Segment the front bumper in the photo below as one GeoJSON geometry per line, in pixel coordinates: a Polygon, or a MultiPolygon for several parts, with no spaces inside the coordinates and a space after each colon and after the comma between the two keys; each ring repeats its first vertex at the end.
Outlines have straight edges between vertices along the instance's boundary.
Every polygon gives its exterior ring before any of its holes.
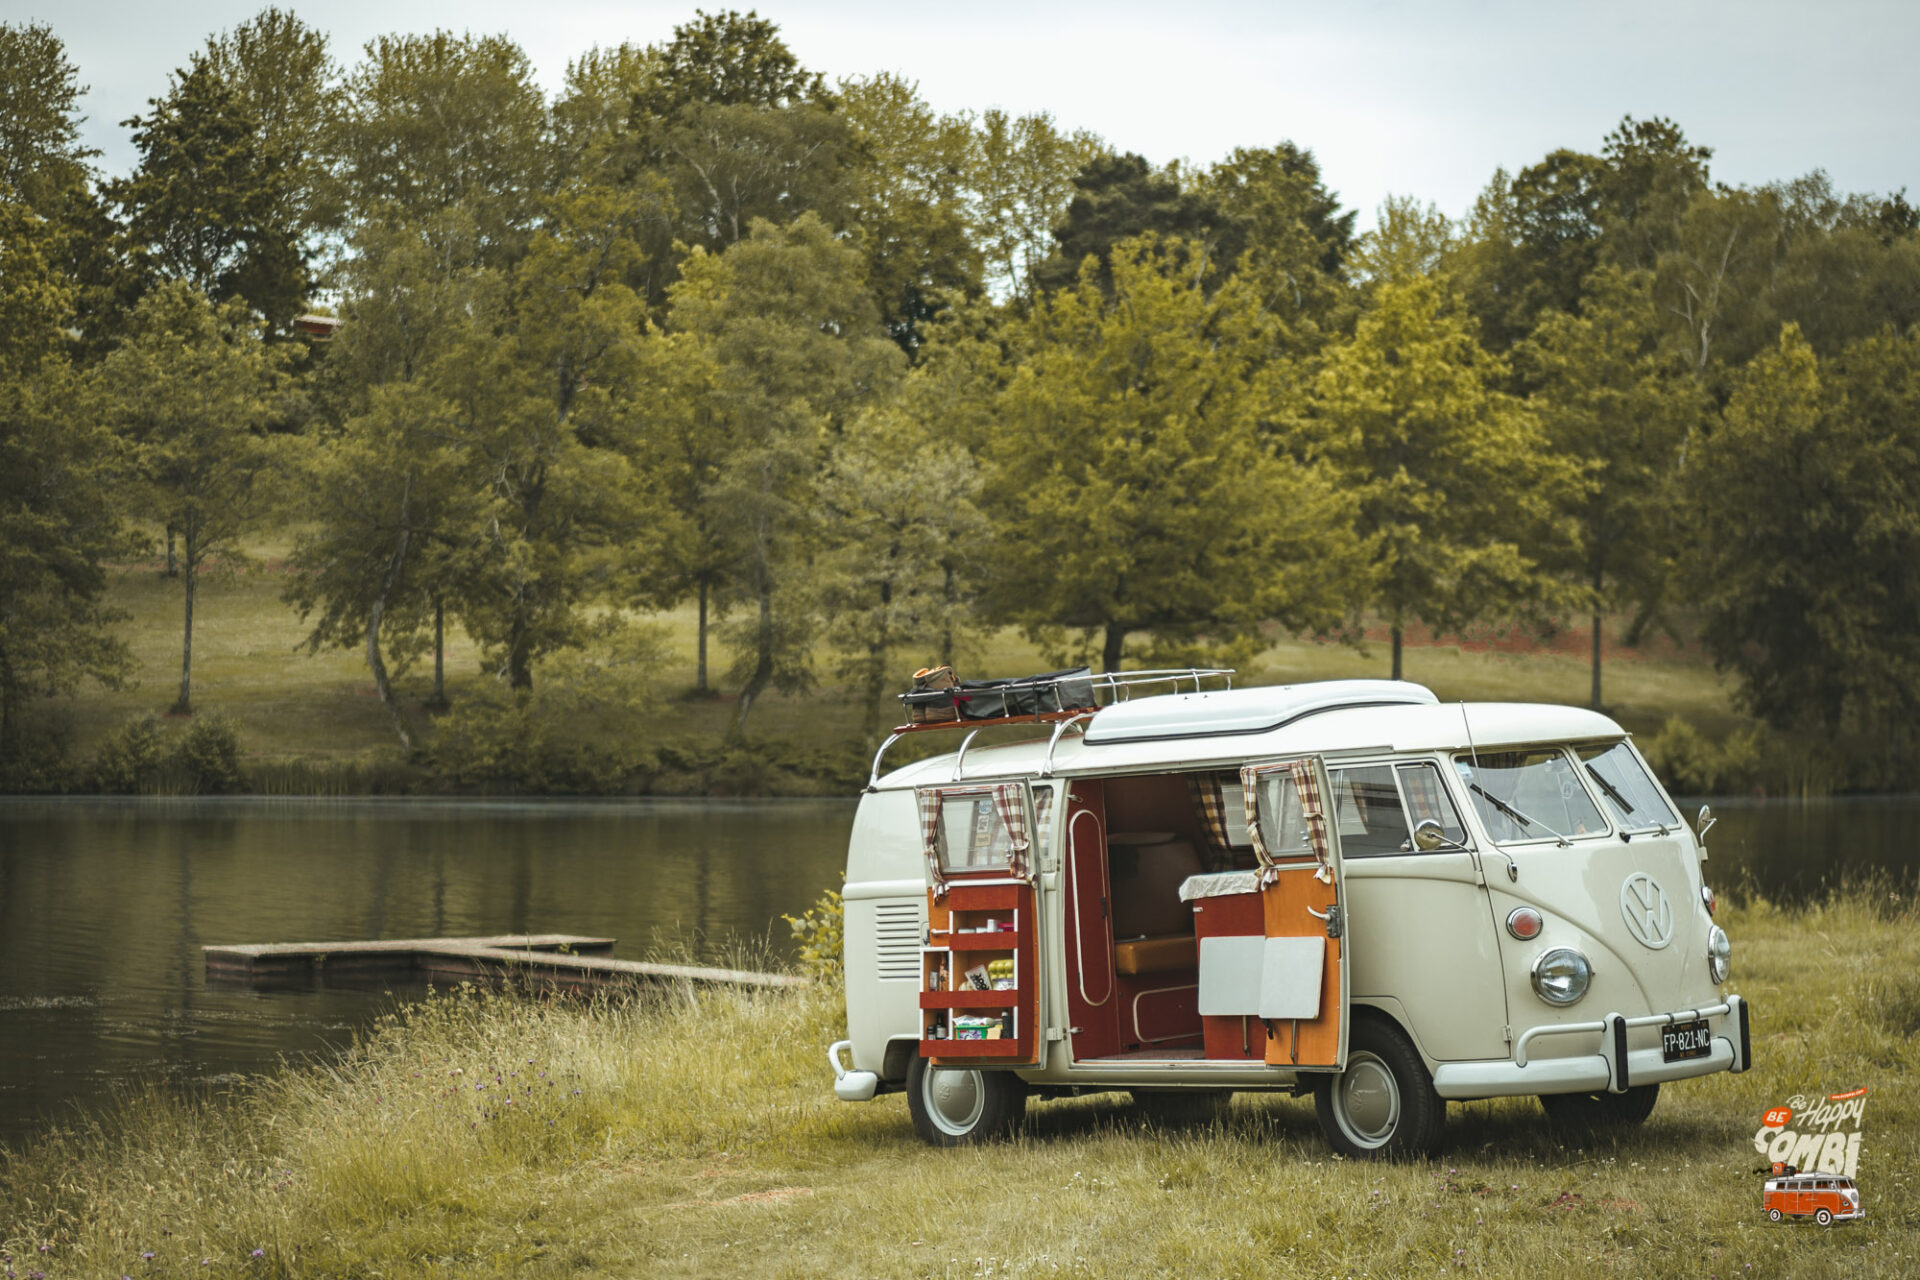
{"type": "Polygon", "coordinates": [[[1441,1063],[1433,1073],[1435,1091],[1444,1099],[1465,1100],[1494,1097],[1608,1091],[1618,1093],[1633,1087],[1725,1071],[1744,1072],[1751,1064],[1750,1009],[1742,997],[1730,995],[1722,1005],[1629,1018],[1613,1013],[1596,1022],[1551,1025],[1530,1029],[1517,1040],[1512,1060],[1441,1063]],[[1659,1048],[1627,1050],[1628,1030],[1723,1015],[1724,1019],[1706,1057],[1666,1063],[1659,1048]],[[1531,1043],[1546,1036],[1599,1033],[1600,1052],[1559,1058],[1529,1058],[1531,1043]]]}

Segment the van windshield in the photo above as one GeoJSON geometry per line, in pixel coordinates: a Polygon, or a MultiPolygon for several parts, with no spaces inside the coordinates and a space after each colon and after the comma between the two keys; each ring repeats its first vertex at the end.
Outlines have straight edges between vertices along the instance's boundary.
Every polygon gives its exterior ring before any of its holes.
{"type": "Polygon", "coordinates": [[[1608,824],[1593,802],[1566,752],[1551,747],[1455,756],[1456,767],[1491,838],[1499,844],[1559,839],[1606,832],[1608,824]]]}
{"type": "Polygon", "coordinates": [[[1624,741],[1608,746],[1579,747],[1577,753],[1608,808],[1612,810],[1621,829],[1631,832],[1659,829],[1664,832],[1679,826],[1680,822],[1629,745],[1624,741]]]}

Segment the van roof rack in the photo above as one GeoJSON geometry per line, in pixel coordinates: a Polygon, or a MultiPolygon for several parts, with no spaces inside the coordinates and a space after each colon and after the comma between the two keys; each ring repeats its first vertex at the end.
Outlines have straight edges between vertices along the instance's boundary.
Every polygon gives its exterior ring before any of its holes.
{"type": "MultiPolygon", "coordinates": [[[[907,734],[964,728],[970,731],[958,750],[962,756],[979,730],[992,727],[1055,724],[1054,740],[1073,722],[1087,719],[1105,707],[1128,701],[1137,691],[1149,695],[1231,689],[1235,669],[1190,667],[1139,670],[1093,674],[1080,670],[992,682],[991,689],[998,693],[1031,693],[1037,696],[1072,686],[1074,695],[1083,697],[1090,691],[1094,704],[1068,707],[1058,710],[983,718],[959,718],[934,722],[901,724],[890,731],[875,754],[867,787],[871,790],[877,782],[882,758],[896,741],[907,734]]],[[[908,695],[899,695],[904,704],[908,695]]]]}

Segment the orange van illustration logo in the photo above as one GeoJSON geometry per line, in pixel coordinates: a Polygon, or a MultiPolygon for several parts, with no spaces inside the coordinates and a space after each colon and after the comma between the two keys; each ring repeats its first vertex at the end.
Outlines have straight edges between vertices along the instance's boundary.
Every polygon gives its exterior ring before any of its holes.
{"type": "Polygon", "coordinates": [[[1864,1217],[1860,1192],[1854,1180],[1860,1159],[1867,1089],[1860,1088],[1823,1097],[1795,1095],[1784,1105],[1767,1109],[1752,1142],[1756,1151],[1770,1161],[1760,1206],[1770,1222],[1810,1219],[1823,1226],[1864,1217]]]}

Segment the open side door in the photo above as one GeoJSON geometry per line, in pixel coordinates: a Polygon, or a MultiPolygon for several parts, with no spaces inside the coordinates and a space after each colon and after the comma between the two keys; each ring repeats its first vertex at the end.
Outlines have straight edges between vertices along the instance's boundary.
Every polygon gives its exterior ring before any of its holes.
{"type": "Polygon", "coordinates": [[[1040,1060],[1040,966],[1033,877],[1034,843],[1048,816],[1035,810],[1034,793],[1026,782],[1010,781],[920,788],[916,791],[928,880],[929,930],[921,959],[922,1055],[945,1065],[1031,1065],[1040,1060]]]}
{"type": "Polygon", "coordinates": [[[1264,931],[1257,1001],[1257,1014],[1267,1034],[1264,1060],[1272,1065],[1309,1070],[1345,1070],[1350,1014],[1347,950],[1346,891],[1337,826],[1329,812],[1330,787],[1324,765],[1317,755],[1245,765],[1241,771],[1247,823],[1258,862],[1264,931]]]}

